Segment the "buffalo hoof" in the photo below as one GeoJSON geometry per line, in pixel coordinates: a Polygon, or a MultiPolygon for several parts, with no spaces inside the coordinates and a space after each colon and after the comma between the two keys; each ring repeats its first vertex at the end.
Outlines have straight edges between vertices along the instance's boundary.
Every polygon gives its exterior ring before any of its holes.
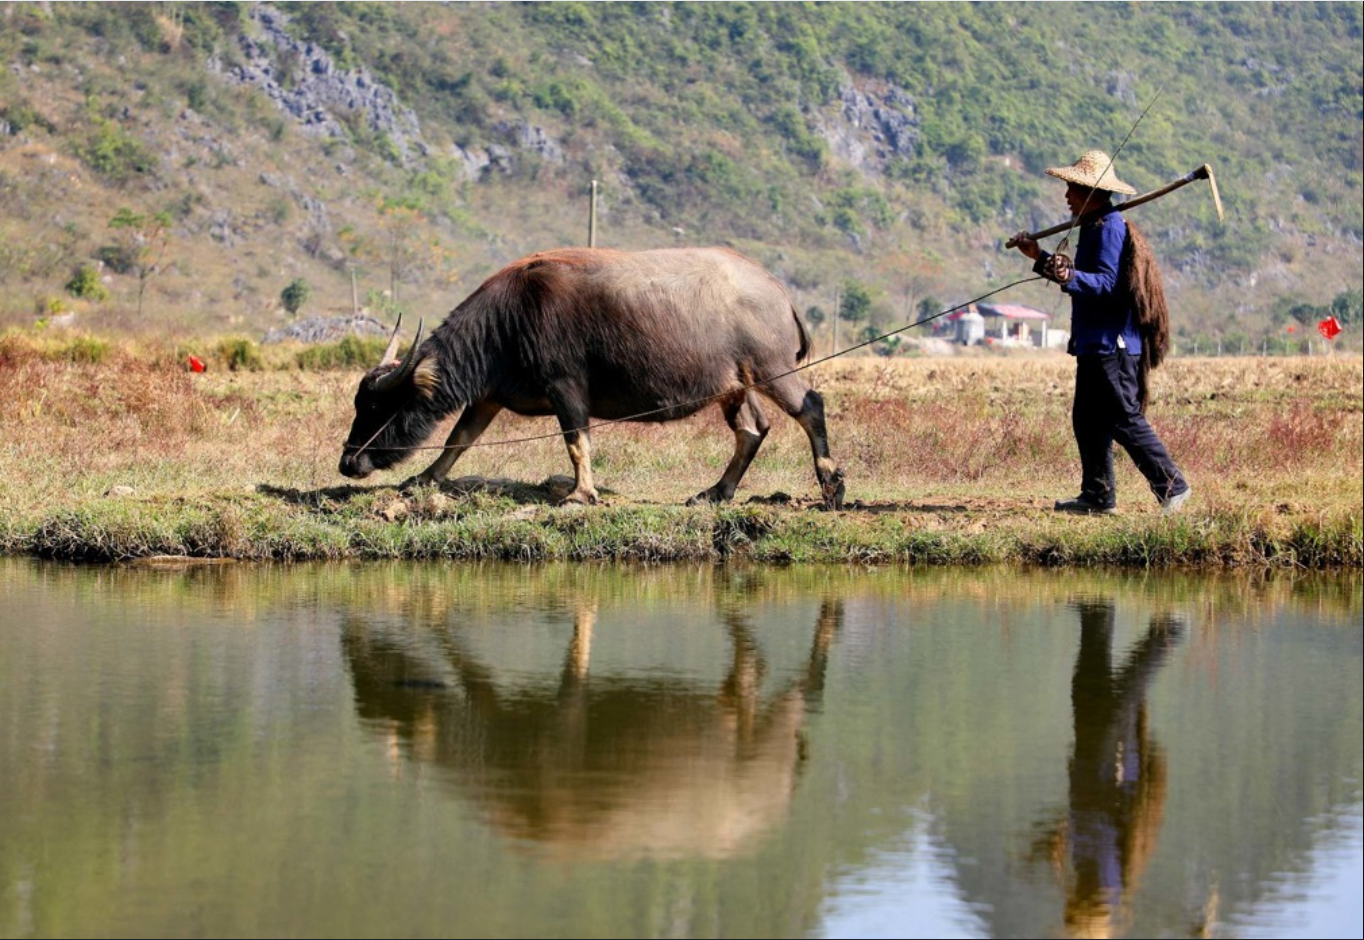
{"type": "Polygon", "coordinates": [[[398,488],[400,492],[407,492],[424,487],[431,486],[439,487],[440,482],[427,477],[423,474],[419,474],[403,481],[398,488]]]}
{"type": "Polygon", "coordinates": [[[687,500],[685,506],[694,506],[708,504],[717,504],[730,501],[733,494],[725,492],[720,486],[716,485],[695,495],[687,500]]]}
{"type": "Polygon", "coordinates": [[[843,508],[845,492],[844,474],[841,469],[835,471],[828,480],[821,483],[821,491],[823,502],[823,506],[826,511],[837,511],[843,508]]]}

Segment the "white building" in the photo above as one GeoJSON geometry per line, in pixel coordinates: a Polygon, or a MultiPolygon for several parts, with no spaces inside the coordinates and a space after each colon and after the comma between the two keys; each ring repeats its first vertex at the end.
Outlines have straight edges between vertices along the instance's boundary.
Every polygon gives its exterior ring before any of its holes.
{"type": "Polygon", "coordinates": [[[974,345],[983,341],[985,334],[985,320],[976,310],[974,304],[965,311],[955,315],[954,320],[954,341],[966,345],[974,345]]]}

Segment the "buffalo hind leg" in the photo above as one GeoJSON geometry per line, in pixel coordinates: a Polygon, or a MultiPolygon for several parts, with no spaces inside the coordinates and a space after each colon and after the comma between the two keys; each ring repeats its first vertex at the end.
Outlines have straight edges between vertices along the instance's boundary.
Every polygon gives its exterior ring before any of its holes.
{"type": "Polygon", "coordinates": [[[401,489],[407,490],[413,487],[433,484],[438,485],[445,479],[454,463],[486,429],[502,408],[496,403],[485,401],[466,406],[447,439],[446,444],[440,455],[425,471],[401,483],[401,489]]]}
{"type": "Polygon", "coordinates": [[[759,390],[778,405],[804,429],[810,441],[824,508],[828,510],[837,510],[842,508],[845,493],[844,476],[831,457],[827,438],[823,398],[818,392],[809,388],[798,376],[790,375],[763,386],[759,390]]]}
{"type": "Polygon", "coordinates": [[[687,505],[694,505],[707,502],[714,503],[726,502],[732,499],[739,483],[768,432],[770,426],[753,391],[744,391],[722,400],[721,406],[727,422],[735,436],[735,452],[721,478],[715,485],[688,500],[687,505]]]}

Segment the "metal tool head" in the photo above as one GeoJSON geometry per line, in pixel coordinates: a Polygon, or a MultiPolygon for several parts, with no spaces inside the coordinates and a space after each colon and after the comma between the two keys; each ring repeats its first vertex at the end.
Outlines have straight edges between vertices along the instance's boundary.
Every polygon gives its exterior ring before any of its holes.
{"type": "Polygon", "coordinates": [[[1199,168],[1198,175],[1205,177],[1209,182],[1219,220],[1220,221],[1224,220],[1224,212],[1219,190],[1214,174],[1209,164],[1204,164],[1199,168]]]}

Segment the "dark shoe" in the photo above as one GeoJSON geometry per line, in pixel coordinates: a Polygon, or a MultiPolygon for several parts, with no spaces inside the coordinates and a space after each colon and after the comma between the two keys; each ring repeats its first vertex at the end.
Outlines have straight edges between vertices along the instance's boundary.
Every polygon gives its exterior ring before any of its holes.
{"type": "Polygon", "coordinates": [[[1080,496],[1070,499],[1056,501],[1054,511],[1078,514],[1112,514],[1116,511],[1114,506],[1096,502],[1082,493],[1080,496]]]}
{"type": "Polygon", "coordinates": [[[1165,514],[1171,514],[1176,513],[1189,498],[1192,491],[1191,487],[1188,486],[1180,492],[1162,499],[1160,502],[1161,507],[1165,514]]]}

